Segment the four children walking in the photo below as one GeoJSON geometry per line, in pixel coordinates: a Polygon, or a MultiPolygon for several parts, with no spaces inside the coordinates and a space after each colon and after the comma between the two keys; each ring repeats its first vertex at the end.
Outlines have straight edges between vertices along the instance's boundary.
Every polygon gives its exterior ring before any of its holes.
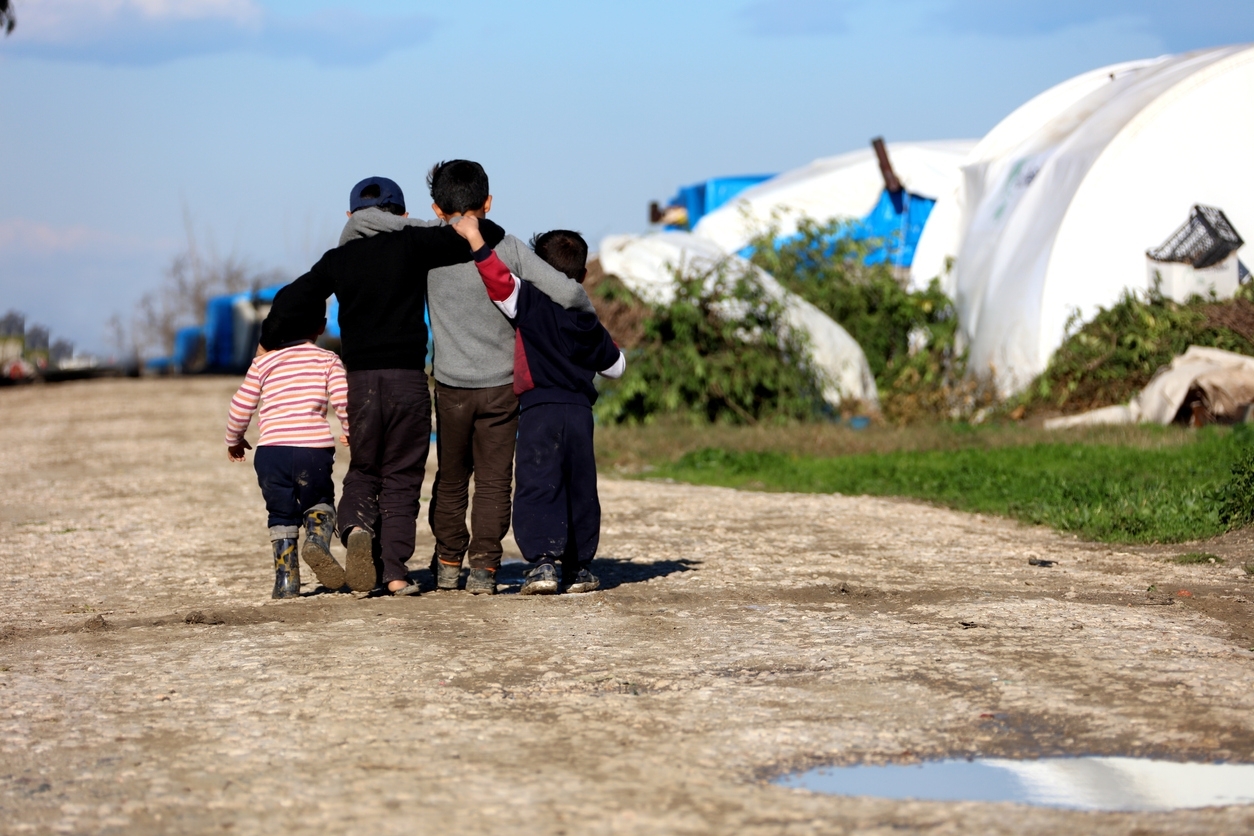
{"type": "Polygon", "coordinates": [[[535,253],[484,217],[492,207],[487,175],[476,162],[457,160],[435,166],[427,179],[438,221],[410,220],[399,185],[385,178],[370,178],[354,186],[340,245],[277,295],[263,327],[258,357],[232,403],[227,442],[232,461],[244,459],[243,433],[258,404],[261,434],[254,462],[270,516],[276,574],[274,598],[300,594],[294,540],[301,520],[308,521],[303,557],[324,587],[368,592],[381,581],[392,595],[419,594],[406,566],[414,551],[418,506],[431,434],[431,400],[426,373],[425,302],[433,329],[438,468],[429,515],[437,545],[431,563],[439,589],[456,589],[467,553],[471,569],[465,588],[475,594],[495,594],[504,536],[509,526],[515,439],[520,443],[514,530],[525,558],[534,565],[521,591],[528,594],[559,592],[556,561],[566,560],[568,592],[590,591],[600,585],[589,569],[600,530],[591,435],[592,373],[621,374],[625,361],[601,326],[581,285],[587,247],[574,232],[539,236],[535,253]],[[330,478],[333,444],[325,419],[329,403],[350,432],[350,462],[336,527],[330,478]],[[313,346],[331,293],[339,298],[343,366],[335,355],[313,346]],[[333,527],[348,550],[342,571],[328,548],[333,527]],[[471,475],[476,487],[469,531],[465,523],[471,475]],[[328,368],[320,386],[311,370],[320,361],[328,368]],[[307,433],[283,434],[303,420],[307,433]],[[320,421],[321,435],[308,428],[320,421]]]}

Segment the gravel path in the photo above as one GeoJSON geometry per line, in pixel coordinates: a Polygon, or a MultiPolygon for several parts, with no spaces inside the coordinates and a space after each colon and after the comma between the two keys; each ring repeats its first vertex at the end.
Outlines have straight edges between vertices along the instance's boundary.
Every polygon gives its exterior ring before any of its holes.
{"type": "MultiPolygon", "coordinates": [[[[96,382],[0,390],[0,419],[7,430],[0,475],[0,833],[593,833],[1250,833],[1254,807],[1157,814],[1089,814],[1003,804],[894,802],[821,796],[769,784],[781,771],[825,762],[900,761],[952,755],[1127,754],[1254,761],[1254,587],[1239,568],[1167,564],[1150,552],[1124,553],[1002,520],[882,499],[755,493],[603,478],[602,592],[553,598],[430,593],[410,600],[322,594],[273,603],[263,508],[251,468],[228,464],[219,438],[233,379],[96,382]],[[1032,557],[1059,561],[1052,569],[1029,566],[1032,557]]],[[[422,523],[416,565],[425,566],[432,539],[422,523]]]]}

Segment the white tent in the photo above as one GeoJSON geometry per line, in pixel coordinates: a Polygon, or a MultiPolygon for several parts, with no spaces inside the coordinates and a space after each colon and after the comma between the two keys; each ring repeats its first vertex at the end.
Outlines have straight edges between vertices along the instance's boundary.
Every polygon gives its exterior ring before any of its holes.
{"type": "Polygon", "coordinates": [[[732,269],[750,271],[769,295],[783,303],[788,325],[809,334],[814,363],[829,379],[823,396],[830,404],[839,405],[843,399],[856,399],[874,408],[878,406],[878,395],[873,375],[861,347],[843,328],[810,303],[783,288],[773,277],[738,256],[728,256],[713,242],[685,232],[665,232],[642,236],[626,235],[609,236],[602,241],[599,256],[604,272],[617,276],[639,297],[652,304],[668,304],[674,297],[674,271],[707,271],[725,261],[732,269]]]}
{"type": "MultiPolygon", "coordinates": [[[[1159,244],[1187,219],[1193,203],[1222,208],[1238,231],[1254,232],[1254,46],[1243,44],[1113,66],[1081,75],[1029,101],[990,132],[967,160],[958,206],[956,261],[947,289],[954,298],[973,368],[993,371],[1004,394],[1019,390],[1044,368],[1063,339],[1066,320],[1077,308],[1084,318],[1115,302],[1124,290],[1147,288],[1145,250],[1159,244]]],[[[926,262],[933,265],[947,242],[919,242],[926,262]]]]}
{"type": "MultiPolygon", "coordinates": [[[[780,234],[789,235],[796,231],[798,220],[804,216],[823,222],[836,218],[861,218],[871,211],[883,191],[884,183],[874,151],[868,148],[817,160],[803,167],[787,172],[742,192],[734,200],[703,217],[694,229],[695,233],[716,243],[727,252],[739,252],[774,221],[778,223],[780,234]]],[[[915,194],[934,199],[953,193],[961,180],[960,164],[976,143],[972,139],[913,143],[888,143],[887,148],[893,168],[906,189],[915,194]]]]}

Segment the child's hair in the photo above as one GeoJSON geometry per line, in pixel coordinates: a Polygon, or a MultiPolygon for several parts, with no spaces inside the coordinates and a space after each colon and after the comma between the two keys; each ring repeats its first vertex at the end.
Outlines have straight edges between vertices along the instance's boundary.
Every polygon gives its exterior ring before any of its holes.
{"type": "MultiPolygon", "coordinates": [[[[359,191],[358,195],[361,199],[376,200],[382,195],[381,187],[376,183],[370,183],[359,191]]],[[[382,210],[399,216],[405,214],[406,210],[405,205],[392,202],[378,204],[372,204],[373,208],[377,208],[382,210]]]]}
{"type": "Polygon", "coordinates": [[[262,324],[262,343],[272,347],[284,346],[307,340],[314,341],[324,331],[327,321],[325,317],[308,312],[302,312],[280,322],[274,321],[272,317],[267,317],[262,324]]]}
{"type": "Polygon", "coordinates": [[[488,175],[479,163],[467,160],[452,160],[437,163],[428,173],[427,184],[433,201],[442,212],[449,214],[459,214],[482,209],[490,196],[488,175]]]}
{"type": "Polygon", "coordinates": [[[585,276],[588,254],[588,245],[579,232],[559,229],[538,234],[532,237],[531,245],[536,254],[547,263],[574,280],[581,282],[585,276]]]}

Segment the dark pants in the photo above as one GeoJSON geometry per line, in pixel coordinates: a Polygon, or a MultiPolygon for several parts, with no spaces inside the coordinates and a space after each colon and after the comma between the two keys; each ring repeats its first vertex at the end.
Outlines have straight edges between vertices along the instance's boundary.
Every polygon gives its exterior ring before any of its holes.
{"type": "Polygon", "coordinates": [[[347,376],[350,461],[338,514],[340,537],[345,538],[352,527],[361,527],[375,534],[378,554],[383,562],[383,582],[406,579],[406,566],[415,548],[416,524],[431,432],[430,397],[425,372],[419,370],[390,369],[348,372],[347,376]]]}
{"type": "MultiPolygon", "coordinates": [[[[281,446],[260,446],[254,452],[254,466],[269,516],[268,525],[272,530],[278,528],[299,529],[308,510],[319,505],[334,506],[334,486],[332,480],[334,448],[316,448],[281,446]]],[[[289,536],[297,536],[294,530],[289,536]]]]}
{"type": "Polygon", "coordinates": [[[564,404],[542,404],[522,410],[517,443],[516,486],[513,517],[514,536],[525,559],[530,562],[556,562],[564,555],[576,557],[581,568],[588,566],[595,555],[599,541],[600,515],[593,441],[593,419],[590,407],[564,404]]]}
{"type": "Polygon", "coordinates": [[[468,549],[471,568],[499,569],[502,553],[501,541],[509,529],[514,452],[519,420],[518,400],[511,385],[478,389],[449,387],[437,382],[435,393],[438,467],[429,513],[430,524],[436,540],[436,557],[444,563],[460,565],[468,549]],[[470,530],[465,523],[469,500],[469,481],[473,472],[475,491],[470,530]]]}

